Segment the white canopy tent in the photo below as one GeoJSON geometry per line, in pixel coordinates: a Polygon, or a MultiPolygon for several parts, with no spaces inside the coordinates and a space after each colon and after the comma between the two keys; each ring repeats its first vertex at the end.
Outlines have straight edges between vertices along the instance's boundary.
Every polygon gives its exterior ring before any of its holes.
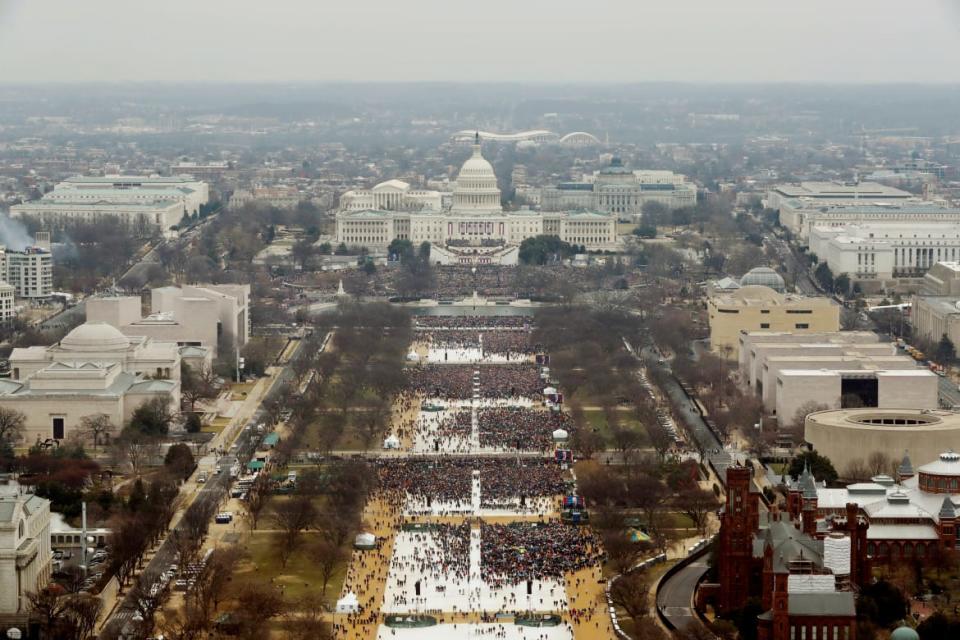
{"type": "Polygon", "coordinates": [[[353,613],[359,611],[359,603],[356,594],[351,591],[346,594],[343,598],[338,600],[336,604],[336,613],[353,613]]]}

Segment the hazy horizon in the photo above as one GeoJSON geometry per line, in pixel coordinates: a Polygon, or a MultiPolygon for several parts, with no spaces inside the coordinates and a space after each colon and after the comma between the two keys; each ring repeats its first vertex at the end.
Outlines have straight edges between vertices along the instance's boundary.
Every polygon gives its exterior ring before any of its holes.
{"type": "Polygon", "coordinates": [[[747,0],[718,3],[708,0],[681,0],[668,6],[600,0],[589,6],[571,0],[514,2],[491,0],[481,6],[420,0],[399,3],[380,0],[328,3],[287,0],[269,5],[242,0],[168,0],[150,5],[110,0],[29,2],[25,0],[0,0],[0,57],[7,62],[0,74],[0,84],[90,83],[235,84],[413,83],[576,84],[960,84],[960,66],[941,62],[960,59],[960,1],[931,0],[916,7],[889,0],[810,1],[800,4],[747,0]]]}

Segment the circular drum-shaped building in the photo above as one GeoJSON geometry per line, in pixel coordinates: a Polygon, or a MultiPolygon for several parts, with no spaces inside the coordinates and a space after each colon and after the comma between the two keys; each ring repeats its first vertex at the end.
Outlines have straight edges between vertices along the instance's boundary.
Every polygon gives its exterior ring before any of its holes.
{"type": "Polygon", "coordinates": [[[863,408],[821,411],[809,414],[805,421],[805,440],[811,444],[817,452],[829,458],[842,478],[853,462],[865,462],[872,453],[881,452],[897,461],[907,450],[914,464],[921,465],[940,460],[942,452],[947,449],[960,450],[960,414],[947,411],[863,408]]]}

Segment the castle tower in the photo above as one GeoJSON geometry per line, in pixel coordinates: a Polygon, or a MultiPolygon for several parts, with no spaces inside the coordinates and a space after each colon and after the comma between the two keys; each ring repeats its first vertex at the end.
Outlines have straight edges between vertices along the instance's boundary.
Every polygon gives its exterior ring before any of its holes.
{"type": "Polygon", "coordinates": [[[721,585],[718,607],[722,612],[738,609],[745,604],[749,591],[752,557],[753,538],[759,527],[758,494],[751,492],[750,488],[752,479],[750,467],[732,466],[727,469],[727,501],[721,517],[721,529],[719,543],[718,571],[721,585]]]}

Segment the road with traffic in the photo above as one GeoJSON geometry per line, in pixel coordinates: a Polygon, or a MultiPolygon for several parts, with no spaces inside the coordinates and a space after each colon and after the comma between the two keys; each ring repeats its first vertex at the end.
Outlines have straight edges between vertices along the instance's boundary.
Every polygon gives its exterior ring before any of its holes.
{"type": "MultiPolygon", "coordinates": [[[[225,449],[237,451],[235,455],[226,455],[220,458],[218,465],[222,470],[207,481],[187,508],[188,512],[192,510],[212,512],[227,496],[230,485],[229,469],[235,463],[246,464],[254,453],[259,438],[255,426],[266,419],[265,404],[274,398],[287,381],[294,377],[289,367],[284,367],[275,376],[269,391],[264,395],[253,414],[239,431],[231,446],[224,446],[225,449]]],[[[176,562],[176,548],[171,535],[174,531],[185,531],[184,517],[162,540],[155,554],[141,573],[140,578],[151,584],[157,581],[162,573],[176,562]]],[[[135,618],[136,607],[129,591],[127,597],[119,603],[104,625],[99,637],[102,640],[114,640],[120,638],[125,626],[135,618]]],[[[296,347],[297,351],[304,346],[301,340],[296,347]]]]}

